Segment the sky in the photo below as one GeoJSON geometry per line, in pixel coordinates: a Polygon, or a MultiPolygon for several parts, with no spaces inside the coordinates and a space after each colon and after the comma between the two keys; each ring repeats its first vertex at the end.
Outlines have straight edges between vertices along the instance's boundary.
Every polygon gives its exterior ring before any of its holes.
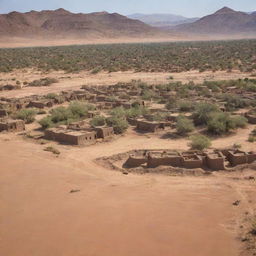
{"type": "Polygon", "coordinates": [[[148,14],[153,13],[164,13],[177,14],[189,17],[201,17],[212,13],[225,6],[229,7],[236,10],[249,12],[250,11],[256,11],[256,0],[0,0],[0,13],[7,13],[13,11],[26,12],[32,10],[40,11],[41,10],[51,10],[61,8],[63,8],[76,13],[80,12],[85,13],[102,11],[115,12],[125,15],[137,13],[144,13],[148,14]]]}

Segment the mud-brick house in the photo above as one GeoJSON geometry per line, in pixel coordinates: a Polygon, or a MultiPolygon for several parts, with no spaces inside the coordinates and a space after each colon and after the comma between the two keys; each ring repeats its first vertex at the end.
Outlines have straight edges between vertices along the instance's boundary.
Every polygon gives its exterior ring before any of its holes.
{"type": "Polygon", "coordinates": [[[252,163],[252,162],[256,161],[256,153],[254,152],[246,152],[239,150],[229,150],[222,153],[226,155],[228,161],[230,162],[231,166],[236,166],[242,164],[252,163]]]}
{"type": "Polygon", "coordinates": [[[97,138],[97,135],[95,131],[89,130],[88,131],[82,130],[78,131],[70,130],[61,127],[59,128],[55,128],[49,129],[45,131],[45,138],[47,139],[56,141],[64,144],[77,145],[90,145],[95,143],[97,138]]]}
{"type": "Polygon", "coordinates": [[[221,153],[223,152],[215,151],[217,152],[207,153],[206,154],[206,162],[205,162],[208,168],[212,170],[225,170],[225,156],[221,153]]]}
{"type": "Polygon", "coordinates": [[[30,101],[27,107],[37,108],[42,109],[46,107],[53,107],[54,105],[54,104],[53,100],[44,100],[40,101],[30,101]]]}
{"type": "Polygon", "coordinates": [[[97,138],[101,138],[104,139],[110,137],[114,135],[114,131],[113,127],[98,127],[94,128],[97,134],[97,138]]]}
{"type": "Polygon", "coordinates": [[[158,131],[161,130],[165,129],[165,124],[160,122],[141,120],[137,120],[137,123],[136,128],[138,131],[145,132],[151,132],[153,133],[158,131]]]}
{"type": "Polygon", "coordinates": [[[4,131],[11,132],[20,132],[25,130],[25,122],[22,120],[18,120],[4,119],[6,120],[1,120],[0,123],[0,132],[4,131]]]}

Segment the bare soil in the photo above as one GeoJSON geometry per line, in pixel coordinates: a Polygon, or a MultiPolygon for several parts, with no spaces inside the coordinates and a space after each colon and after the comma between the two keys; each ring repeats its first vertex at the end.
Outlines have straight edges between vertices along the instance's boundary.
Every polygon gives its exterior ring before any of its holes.
{"type": "Polygon", "coordinates": [[[32,69],[25,69],[23,70],[18,70],[8,73],[1,73],[0,85],[14,84],[18,81],[23,82],[31,82],[39,79],[43,77],[49,77],[58,79],[59,82],[45,87],[24,87],[19,90],[0,92],[0,97],[22,97],[36,94],[39,95],[43,95],[52,92],[59,92],[65,90],[73,90],[80,89],[82,85],[87,85],[91,86],[100,85],[111,85],[120,82],[129,82],[132,80],[140,80],[152,84],[164,83],[172,81],[177,81],[186,82],[193,81],[197,83],[203,82],[205,80],[213,81],[218,80],[226,80],[250,77],[250,73],[243,73],[239,71],[228,72],[224,71],[211,72],[211,71],[201,73],[197,70],[193,71],[177,73],[149,73],[141,72],[137,73],[133,71],[108,73],[106,72],[101,72],[97,74],[91,74],[90,72],[86,71],[74,74],[68,74],[61,71],[54,71],[46,73],[32,69]],[[174,78],[173,80],[169,80],[170,76],[174,78]]]}
{"type": "MultiPolygon", "coordinates": [[[[103,255],[126,255],[151,256],[167,255],[178,256],[182,255],[201,256],[237,256],[243,248],[239,238],[240,230],[239,225],[246,211],[252,213],[255,207],[255,182],[243,179],[249,175],[255,175],[255,171],[246,170],[234,173],[220,172],[210,176],[196,177],[172,177],[153,174],[140,175],[132,174],[127,175],[106,169],[93,160],[99,157],[108,156],[133,149],[146,148],[167,148],[184,150],[188,148],[186,139],[176,140],[164,140],[156,136],[135,135],[134,130],[129,130],[127,134],[111,142],[98,144],[88,147],[71,147],[48,142],[46,145],[42,145],[23,139],[22,135],[10,134],[0,134],[0,173],[1,177],[0,196],[1,207],[0,214],[0,233],[1,241],[0,254],[5,256],[36,255],[40,256],[103,255]],[[60,157],[44,151],[44,147],[52,145],[61,152],[60,157]],[[235,200],[242,200],[239,206],[232,205],[235,200]]],[[[233,136],[233,142],[238,139],[233,136]]]]}

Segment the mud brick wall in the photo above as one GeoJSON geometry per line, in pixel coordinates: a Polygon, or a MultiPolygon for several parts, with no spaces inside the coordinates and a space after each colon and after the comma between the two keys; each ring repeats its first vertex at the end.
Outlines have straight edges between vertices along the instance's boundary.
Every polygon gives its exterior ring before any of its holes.
{"type": "Polygon", "coordinates": [[[147,157],[145,156],[137,157],[130,155],[126,162],[124,163],[124,167],[129,168],[133,168],[141,166],[141,165],[146,163],[147,161],[147,157]]]}
{"type": "Polygon", "coordinates": [[[221,155],[217,158],[213,158],[212,156],[208,155],[206,157],[206,164],[209,169],[214,170],[224,170],[225,168],[225,163],[224,165],[225,158],[223,154],[221,157],[221,155]]]}
{"type": "Polygon", "coordinates": [[[114,135],[114,132],[113,127],[98,127],[100,128],[95,128],[97,135],[98,138],[102,138],[105,139],[103,138],[109,137],[114,135]]]}
{"type": "Polygon", "coordinates": [[[252,162],[256,161],[256,153],[254,152],[249,152],[247,155],[248,163],[252,163],[252,162]]]}
{"type": "Polygon", "coordinates": [[[183,167],[186,168],[190,169],[199,168],[203,168],[203,158],[199,157],[200,156],[195,155],[195,159],[187,159],[183,158],[183,167]]]}
{"type": "Polygon", "coordinates": [[[181,167],[182,165],[182,157],[177,155],[178,156],[168,156],[158,157],[150,156],[149,154],[147,164],[148,169],[149,168],[154,168],[160,166],[166,166],[181,167]]]}
{"type": "Polygon", "coordinates": [[[238,155],[233,152],[229,151],[229,153],[227,157],[228,160],[232,166],[235,166],[241,164],[246,164],[248,162],[248,158],[246,154],[240,155],[240,154],[238,155]]]}

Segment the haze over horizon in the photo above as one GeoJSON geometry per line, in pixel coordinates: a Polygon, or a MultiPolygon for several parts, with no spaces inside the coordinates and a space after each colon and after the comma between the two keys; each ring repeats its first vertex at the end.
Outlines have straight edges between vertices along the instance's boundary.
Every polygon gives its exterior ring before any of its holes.
{"type": "Polygon", "coordinates": [[[112,12],[116,12],[125,15],[136,13],[150,14],[155,13],[166,13],[186,16],[187,17],[201,17],[212,13],[225,6],[238,11],[250,12],[251,11],[256,11],[256,0],[197,0],[174,0],[170,2],[169,0],[140,0],[142,1],[130,0],[128,3],[121,0],[111,0],[107,1],[101,0],[88,1],[78,0],[40,0],[36,1],[32,0],[0,0],[0,13],[8,13],[13,11],[26,12],[33,10],[39,11],[44,10],[52,10],[60,8],[63,8],[72,12],[79,13],[79,12],[86,13],[103,11],[112,12]]]}

